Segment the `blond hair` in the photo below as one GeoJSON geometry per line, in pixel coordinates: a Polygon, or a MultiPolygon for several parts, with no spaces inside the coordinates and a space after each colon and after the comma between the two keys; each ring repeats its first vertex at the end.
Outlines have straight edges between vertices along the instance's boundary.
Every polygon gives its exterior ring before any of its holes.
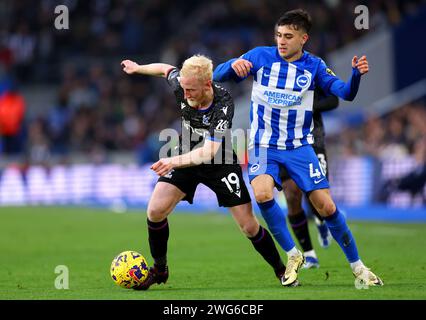
{"type": "Polygon", "coordinates": [[[185,60],[180,71],[180,77],[194,77],[200,80],[204,80],[204,81],[212,79],[213,71],[213,65],[212,60],[203,55],[195,55],[185,60]]]}

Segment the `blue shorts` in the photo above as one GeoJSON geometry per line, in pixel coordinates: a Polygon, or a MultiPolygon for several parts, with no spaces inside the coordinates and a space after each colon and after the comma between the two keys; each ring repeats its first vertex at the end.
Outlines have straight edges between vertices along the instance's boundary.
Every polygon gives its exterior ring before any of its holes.
{"type": "Polygon", "coordinates": [[[248,173],[250,182],[259,175],[267,174],[273,177],[277,189],[282,191],[282,182],[280,176],[280,167],[284,167],[287,171],[291,179],[293,179],[297,185],[302,191],[307,192],[319,189],[329,188],[329,184],[318,159],[311,145],[304,146],[290,150],[282,150],[257,147],[249,150],[249,160],[248,173]]]}

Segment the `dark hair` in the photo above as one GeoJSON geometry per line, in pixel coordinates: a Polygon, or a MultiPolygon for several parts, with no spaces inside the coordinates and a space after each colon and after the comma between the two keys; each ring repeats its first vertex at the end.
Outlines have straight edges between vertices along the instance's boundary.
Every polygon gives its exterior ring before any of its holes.
{"type": "Polygon", "coordinates": [[[301,28],[307,32],[308,34],[312,26],[312,22],[310,14],[306,11],[302,9],[296,9],[287,12],[282,16],[279,18],[275,26],[276,29],[279,26],[288,25],[292,25],[297,31],[301,28]]]}

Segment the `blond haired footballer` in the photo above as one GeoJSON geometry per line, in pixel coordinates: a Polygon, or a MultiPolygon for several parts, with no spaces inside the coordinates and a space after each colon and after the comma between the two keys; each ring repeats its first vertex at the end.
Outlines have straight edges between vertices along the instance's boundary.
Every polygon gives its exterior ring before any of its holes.
{"type": "Polygon", "coordinates": [[[121,64],[125,73],[165,77],[175,95],[177,106],[181,112],[182,122],[182,133],[179,145],[179,155],[168,158],[162,158],[150,167],[160,176],[148,205],[147,218],[150,251],[154,261],[154,266],[150,268],[148,277],[136,290],[146,290],[153,284],[165,283],[170,275],[167,261],[167,247],[169,232],[168,216],[180,201],[185,200],[192,204],[197,185],[201,183],[207,186],[216,194],[219,206],[227,207],[243,233],[250,239],[254,247],[273,269],[277,278],[282,282],[286,270],[269,232],[261,226],[252,211],[251,199],[243,179],[242,172],[232,147],[225,147],[224,140],[230,137],[234,107],[233,99],[227,90],[212,81],[213,65],[211,60],[201,55],[195,55],[186,60],[180,70],[172,65],[157,63],[141,65],[129,60],[124,60],[121,64]],[[183,139],[184,136],[191,136],[188,140],[183,139]]]}

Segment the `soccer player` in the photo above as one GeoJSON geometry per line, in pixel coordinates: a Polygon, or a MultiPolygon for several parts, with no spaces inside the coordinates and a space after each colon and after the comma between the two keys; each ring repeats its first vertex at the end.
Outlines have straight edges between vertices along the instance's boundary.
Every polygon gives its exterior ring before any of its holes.
{"type": "Polygon", "coordinates": [[[220,206],[228,207],[233,217],[242,231],[251,241],[255,248],[272,267],[282,284],[285,268],[272,237],[267,230],[261,226],[252,211],[251,199],[243,179],[242,172],[231,144],[225,144],[225,140],[230,138],[234,108],[233,99],[227,90],[212,82],[213,65],[211,60],[204,56],[196,55],[186,60],[180,70],[171,65],[159,63],[141,65],[129,60],[122,61],[123,71],[129,74],[139,74],[164,77],[173,90],[182,115],[182,132],[179,145],[180,155],[161,159],[150,167],[160,176],[148,205],[147,218],[150,251],[154,261],[154,266],[150,268],[147,279],[136,289],[145,291],[152,285],[166,282],[169,275],[167,260],[167,246],[169,234],[168,216],[182,199],[192,204],[197,184],[202,183],[215,192],[220,206]]]}
{"type": "MultiPolygon", "coordinates": [[[[310,269],[319,267],[319,261],[312,244],[309,232],[307,218],[304,210],[302,206],[302,200],[303,194],[294,181],[290,177],[286,169],[283,167],[280,168],[280,176],[282,183],[283,191],[286,199],[288,211],[288,220],[301,247],[305,258],[305,263],[303,268],[310,269]]],[[[325,132],[321,112],[328,111],[337,108],[339,101],[335,95],[325,96],[321,89],[317,87],[314,92],[313,113],[314,128],[312,133],[314,139],[313,148],[318,158],[328,180],[327,160],[327,156],[325,148],[325,132]]],[[[314,215],[315,222],[318,229],[318,239],[321,247],[326,248],[329,246],[332,237],[325,223],[324,219],[317,211],[308,199],[308,205],[310,210],[314,215]]]]}
{"type": "Polygon", "coordinates": [[[314,89],[319,86],[326,94],[332,94],[346,100],[352,101],[355,97],[359,87],[361,76],[369,71],[368,61],[364,55],[360,58],[354,56],[352,60],[352,73],[347,84],[336,77],[323,60],[303,50],[303,46],[308,40],[308,34],[312,24],[310,16],[305,10],[297,9],[286,13],[276,22],[275,33],[276,46],[255,48],[244,54],[239,58],[232,59],[218,66],[214,73],[214,80],[219,81],[233,80],[240,81],[253,75],[253,83],[250,113],[251,127],[249,147],[249,177],[257,203],[270,230],[289,257],[284,285],[297,279],[299,269],[305,261],[302,253],[297,250],[288,230],[282,211],[273,198],[273,188],[282,189],[279,168],[284,167],[300,189],[304,191],[315,208],[324,219],[333,237],[342,249],[349,263],[357,282],[368,286],[383,285],[382,281],[364,265],[359,256],[355,240],[342,214],[336,206],[330,194],[328,181],[311,145],[313,141],[313,127],[312,116],[314,89]]]}

